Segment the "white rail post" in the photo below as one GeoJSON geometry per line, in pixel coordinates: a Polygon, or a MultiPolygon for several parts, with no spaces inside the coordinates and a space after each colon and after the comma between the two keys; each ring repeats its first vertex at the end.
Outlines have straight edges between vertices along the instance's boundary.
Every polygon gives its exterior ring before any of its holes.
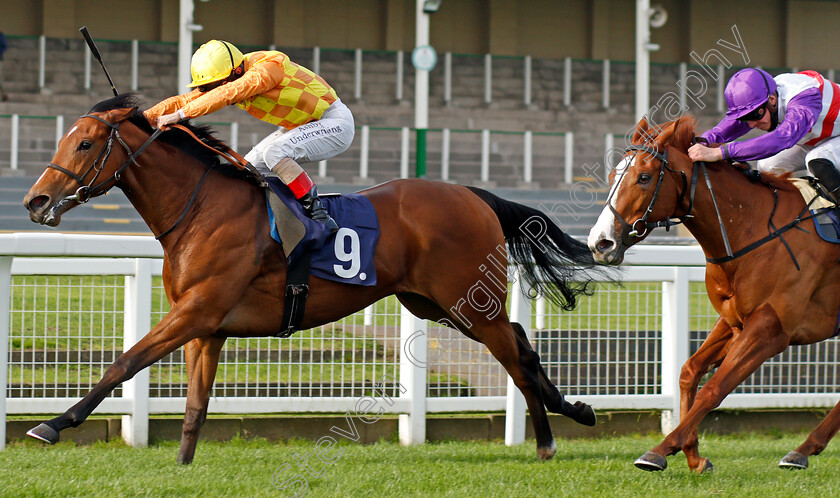
{"type": "Polygon", "coordinates": [[[313,72],[320,75],[320,46],[315,46],[317,47],[313,47],[312,64],[312,68],[311,68],[313,72]]]}
{"type": "Polygon", "coordinates": [[[682,82],[678,85],[679,89],[679,103],[681,112],[687,111],[686,100],[686,85],[687,67],[687,63],[681,62],[679,65],[679,81],[682,82]]]}
{"type": "Polygon", "coordinates": [[[526,183],[531,183],[533,179],[532,175],[533,171],[533,134],[531,130],[525,130],[523,138],[524,141],[523,146],[523,181],[526,183]]]}
{"type": "Polygon", "coordinates": [[[524,59],[524,97],[523,102],[525,106],[531,105],[532,101],[532,59],[530,55],[526,55],[524,59]]]}
{"type": "Polygon", "coordinates": [[[451,132],[449,128],[444,128],[442,131],[442,142],[441,165],[441,178],[444,182],[449,180],[450,145],[451,143],[451,132]]]}
{"type": "Polygon", "coordinates": [[[410,131],[409,127],[402,127],[401,130],[400,163],[400,178],[405,179],[409,178],[409,166],[410,144],[410,131]]]}
{"type": "Polygon", "coordinates": [[[572,76],[571,78],[572,67],[571,63],[572,61],[570,57],[566,57],[564,60],[564,104],[566,107],[571,106],[571,92],[572,76]]]}
{"type": "Polygon", "coordinates": [[[400,398],[407,398],[409,402],[408,414],[399,414],[399,439],[401,444],[405,445],[424,444],[426,437],[427,344],[428,339],[427,322],[416,317],[405,307],[401,305],[400,332],[400,368],[399,383],[407,389],[400,394],[400,398]]]}
{"type": "Polygon", "coordinates": [[[611,152],[614,147],[614,135],[611,133],[605,133],[605,138],[604,169],[603,186],[608,186],[609,182],[609,177],[611,170],[611,165],[609,164],[609,160],[611,152]]]}
{"type": "Polygon", "coordinates": [[[6,429],[6,398],[8,391],[7,383],[8,361],[9,321],[10,314],[11,282],[11,268],[13,256],[2,256],[0,259],[0,317],[4,317],[0,322],[0,450],[5,449],[6,429]]]}
{"type": "Polygon", "coordinates": [[[20,116],[17,114],[13,114],[11,120],[11,132],[10,155],[10,167],[13,171],[18,169],[19,139],[20,116]]]}
{"type": "Polygon", "coordinates": [[[663,410],[661,417],[661,429],[664,434],[668,434],[678,426],[680,417],[680,399],[679,378],[682,365],[687,361],[689,350],[688,330],[689,312],[689,268],[677,266],[674,270],[674,280],[663,282],[662,287],[662,387],[661,391],[663,395],[671,397],[671,410],[663,410]]]}
{"type": "Polygon", "coordinates": [[[357,101],[361,100],[362,96],[362,74],[363,54],[361,48],[357,48],[355,51],[354,78],[354,97],[357,101]]]}
{"type": "Polygon", "coordinates": [[[131,87],[132,91],[138,91],[139,59],[139,42],[137,39],[133,39],[131,43],[131,87]]]}
{"type": "Polygon", "coordinates": [[[400,50],[396,52],[396,99],[398,102],[403,100],[404,72],[404,52],[400,50]]]}
{"type": "Polygon", "coordinates": [[[484,57],[484,103],[489,105],[492,101],[492,55],[488,53],[484,57]]]}
{"type": "Polygon", "coordinates": [[[720,113],[724,113],[726,109],[725,105],[724,94],[724,88],[725,84],[724,79],[724,67],[721,63],[717,67],[718,78],[717,81],[717,111],[720,113]]]}
{"type": "Polygon", "coordinates": [[[39,84],[39,88],[44,91],[45,88],[45,72],[46,42],[46,38],[44,34],[39,37],[39,74],[38,78],[39,84]]]}
{"type": "Polygon", "coordinates": [[[363,125],[361,128],[360,157],[360,170],[359,174],[360,178],[364,179],[368,178],[369,158],[369,137],[370,131],[368,125],[363,125]]]}
{"type": "Polygon", "coordinates": [[[827,76],[830,81],[835,81],[835,70],[833,69],[828,69],[827,72],[827,76]]]}
{"type": "Polygon", "coordinates": [[[602,104],[603,108],[608,109],[610,106],[610,89],[611,74],[610,59],[604,59],[602,66],[602,104]]]}
{"type": "MultiPolygon", "coordinates": [[[[125,276],[125,317],[123,351],[127,351],[131,347],[149,332],[150,328],[152,281],[152,263],[150,259],[137,258],[135,262],[135,274],[125,276]]],[[[149,368],[144,368],[131,379],[123,383],[123,396],[131,400],[131,415],[122,415],[122,436],[126,443],[135,447],[146,447],[148,443],[149,401],[149,368]]]]}
{"type": "MultiPolygon", "coordinates": [[[[514,383],[512,379],[508,374],[507,379],[506,414],[505,421],[505,445],[510,446],[520,444],[525,441],[526,427],[526,403],[524,397],[514,383]]],[[[531,330],[531,303],[527,297],[528,285],[521,277],[517,268],[516,279],[513,285],[511,300],[511,313],[512,321],[518,322],[523,328],[529,340],[533,338],[531,330]]]]}
{"type": "Polygon", "coordinates": [[[535,307],[535,325],[537,329],[546,329],[546,308],[547,300],[543,295],[539,295],[536,300],[535,307]]]}
{"type": "Polygon", "coordinates": [[[571,184],[573,181],[573,173],[574,157],[573,153],[574,147],[574,136],[573,132],[566,132],[564,137],[565,145],[565,164],[564,169],[565,171],[564,180],[566,184],[571,184]]]}
{"type": "Polygon", "coordinates": [[[56,115],[56,126],[55,139],[56,145],[55,147],[57,152],[60,140],[63,136],[64,123],[64,119],[63,115],[56,115]]]}
{"type": "Polygon", "coordinates": [[[481,165],[480,178],[482,182],[489,182],[490,145],[490,129],[483,129],[481,132],[481,165]]]}
{"type": "Polygon", "coordinates": [[[365,326],[369,326],[373,325],[374,305],[368,305],[364,310],[364,316],[363,323],[365,326]]]}
{"type": "Polygon", "coordinates": [[[318,162],[318,176],[321,178],[325,178],[327,175],[327,160],[323,160],[318,162]]]}
{"type": "Polygon", "coordinates": [[[235,121],[231,123],[230,135],[231,133],[230,145],[233,151],[238,151],[238,145],[239,127],[238,122],[235,121]]]}
{"type": "Polygon", "coordinates": [[[91,60],[92,56],[90,50],[84,50],[84,89],[88,92],[91,88],[91,60]]]}
{"type": "Polygon", "coordinates": [[[444,55],[444,92],[443,99],[445,104],[447,105],[451,104],[452,98],[452,56],[451,52],[446,52],[444,55]]]}

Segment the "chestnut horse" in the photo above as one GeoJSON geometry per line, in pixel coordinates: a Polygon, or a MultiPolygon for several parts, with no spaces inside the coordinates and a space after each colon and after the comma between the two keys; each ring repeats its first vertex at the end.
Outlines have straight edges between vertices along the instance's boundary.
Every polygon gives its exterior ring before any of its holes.
{"type": "MultiPolygon", "coordinates": [[[[792,345],[812,344],[835,335],[840,301],[840,246],[820,241],[801,195],[786,177],[765,176],[760,182],[725,162],[693,164],[687,154],[695,133],[693,120],[680,119],[654,130],[643,119],[637,126],[631,145],[615,176],[606,207],[589,235],[589,246],[598,262],[615,265],[622,262],[626,249],[644,239],[652,228],[683,221],[702,247],[707,259],[705,284],[710,301],[720,316],[701,346],[682,367],[680,378],[680,424],[657,446],[634,462],[644,470],[664,470],[668,464],[665,457],[684,450],[690,469],[699,472],[712,468],[708,459],[699,457],[697,428],[702,419],[765,361],[792,345]],[[715,372],[698,392],[700,377],[716,367],[715,372]]],[[[840,426],[840,403],[797,449],[784,457],[778,465],[791,468],[807,468],[808,456],[819,454],[840,426]]]]}
{"type": "MultiPolygon", "coordinates": [[[[172,309],[144,338],[117,358],[94,388],[69,411],[31,430],[28,435],[55,444],[62,429],[80,425],[114,387],[185,344],[189,390],[178,461],[187,464],[193,459],[198,433],[206,417],[209,395],[223,343],[227,337],[263,337],[277,334],[283,314],[286,262],[281,246],[270,237],[265,195],[252,176],[229,165],[220,167],[216,155],[176,128],[157,135],[138,109],[138,99],[127,93],[99,103],[77,120],[61,141],[52,163],[25,196],[24,204],[34,222],[56,227],[65,211],[116,186],[122,189],[161,243],[164,251],[163,284],[172,309]]],[[[537,441],[537,456],[548,460],[556,451],[545,408],[587,425],[595,425],[595,412],[585,403],[570,404],[547,377],[521,326],[510,322],[504,307],[507,291],[496,284],[483,286],[502,310],[492,314],[469,299],[471,288],[487,277],[501,283],[507,280],[506,269],[484,264],[487,258],[508,246],[513,261],[523,266],[523,278],[568,310],[575,306],[576,298],[591,289],[588,270],[599,271],[586,245],[567,236],[540,211],[501,199],[483,190],[423,180],[393,181],[361,192],[375,206],[380,222],[380,237],[374,254],[377,285],[361,287],[312,278],[302,330],[332,322],[393,294],[417,316],[452,324],[470,338],[483,343],[508,372],[526,399],[537,441]]],[[[204,142],[221,151],[230,151],[204,127],[188,125],[204,142]]]]}

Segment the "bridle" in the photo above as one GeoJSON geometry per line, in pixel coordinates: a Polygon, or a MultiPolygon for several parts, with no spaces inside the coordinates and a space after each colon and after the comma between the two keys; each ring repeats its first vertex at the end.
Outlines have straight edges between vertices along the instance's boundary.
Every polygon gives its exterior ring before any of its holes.
{"type": "MultiPolygon", "coordinates": [[[[613,206],[611,202],[612,195],[618,190],[618,185],[613,190],[607,200],[607,205],[623,227],[627,237],[634,239],[644,237],[653,228],[664,227],[667,231],[672,226],[678,225],[693,217],[693,209],[697,178],[697,167],[693,171],[690,188],[689,205],[686,214],[678,216],[675,210],[682,204],[689,186],[685,172],[676,170],[670,167],[667,155],[667,148],[663,153],[646,145],[630,145],[625,152],[640,151],[660,161],[660,169],[656,186],[650,201],[643,215],[632,223],[628,223],[623,217],[613,206]],[[674,173],[680,173],[683,183],[683,188],[673,214],[664,220],[653,222],[647,221],[653,210],[663,182],[666,171],[674,173]]],[[[629,163],[618,182],[619,185],[624,176],[629,170],[629,163]]]]}
{"type": "Polygon", "coordinates": [[[132,152],[131,148],[125,142],[119,132],[120,122],[113,123],[93,114],[85,114],[79,118],[93,118],[110,128],[110,133],[107,141],[86,171],[80,175],[66,168],[51,162],[47,166],[69,176],[80,185],[74,194],[63,198],[54,209],[62,207],[67,203],[74,202],[78,204],[84,204],[94,197],[107,191],[115,185],[120,179],[123,171],[131,164],[137,164],[136,160],[144,151],[160,134],[162,130],[156,128],[145,143],[140,146],[136,152],[132,152]],[[97,182],[113,149],[113,145],[115,140],[124,148],[128,156],[125,162],[108,178],[98,183],[97,182]],[[91,172],[95,173],[86,184],[85,179],[91,172]]]}
{"type": "MultiPolygon", "coordinates": [[[[667,149],[661,154],[657,149],[644,145],[631,145],[625,152],[641,151],[660,161],[660,172],[655,190],[648,206],[643,215],[630,225],[613,206],[611,200],[622,180],[629,170],[629,163],[607,200],[607,205],[622,226],[628,240],[622,240],[628,245],[645,236],[651,229],[663,227],[667,230],[672,226],[681,224],[692,217],[696,187],[700,170],[702,170],[717,216],[720,230],[727,256],[716,258],[706,258],[707,262],[718,265],[738,258],[777,238],[783,243],[798,271],[799,265],[792,250],[782,235],[793,227],[808,232],[798,225],[802,222],[812,218],[821,212],[831,209],[822,209],[813,214],[807,214],[816,197],[812,199],[798,215],[789,223],[781,227],[776,227],[773,220],[778,200],[777,190],[773,188],[774,204],[768,223],[768,234],[733,253],[714,193],[710,177],[705,162],[694,162],[690,187],[689,204],[686,214],[677,217],[676,211],[683,201],[689,186],[685,172],[672,169],[668,164],[667,149]],[[666,170],[674,173],[678,172],[682,175],[683,188],[673,214],[664,220],[656,222],[648,222],[647,218],[652,212],[663,182],[666,170]]],[[[755,175],[750,170],[741,170],[752,181],[760,180],[760,175],[755,175]]],[[[705,140],[695,136],[694,142],[705,140]]]]}

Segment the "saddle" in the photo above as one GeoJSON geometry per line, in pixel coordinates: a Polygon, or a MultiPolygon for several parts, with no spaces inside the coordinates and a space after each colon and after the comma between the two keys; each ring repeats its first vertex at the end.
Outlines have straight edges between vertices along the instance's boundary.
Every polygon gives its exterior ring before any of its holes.
{"type": "Polygon", "coordinates": [[[814,222],[816,227],[816,231],[823,240],[830,243],[840,243],[840,217],[838,217],[838,208],[827,193],[820,191],[825,189],[812,177],[804,177],[802,178],[791,178],[790,180],[798,189],[806,204],[810,203],[810,212],[814,217],[814,222]]]}

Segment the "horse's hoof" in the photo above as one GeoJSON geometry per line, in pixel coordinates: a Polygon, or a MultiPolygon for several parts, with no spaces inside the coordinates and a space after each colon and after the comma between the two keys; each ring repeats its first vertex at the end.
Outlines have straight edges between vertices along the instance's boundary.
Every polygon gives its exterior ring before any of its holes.
{"type": "Polygon", "coordinates": [[[701,458],[698,467],[690,469],[694,472],[698,474],[703,474],[707,472],[714,472],[714,467],[708,458],[701,458]]]}
{"type": "Polygon", "coordinates": [[[45,423],[42,423],[34,428],[29,430],[26,434],[31,437],[52,444],[59,442],[60,433],[45,423]]]}
{"type": "Polygon", "coordinates": [[[788,469],[805,470],[808,466],[808,457],[799,453],[795,451],[790,451],[778,464],[780,468],[788,469]]]}
{"type": "Polygon", "coordinates": [[[650,451],[648,451],[634,462],[635,466],[643,470],[650,471],[664,471],[667,467],[667,461],[666,457],[650,451]]]}
{"type": "Polygon", "coordinates": [[[552,458],[555,454],[557,450],[557,448],[554,440],[552,440],[550,446],[545,448],[541,447],[537,447],[537,455],[540,460],[548,460],[552,458]]]}
{"type": "Polygon", "coordinates": [[[578,410],[577,414],[574,420],[583,425],[590,426],[594,426],[596,423],[596,415],[594,411],[591,406],[580,401],[576,401],[574,405],[578,410]]]}

